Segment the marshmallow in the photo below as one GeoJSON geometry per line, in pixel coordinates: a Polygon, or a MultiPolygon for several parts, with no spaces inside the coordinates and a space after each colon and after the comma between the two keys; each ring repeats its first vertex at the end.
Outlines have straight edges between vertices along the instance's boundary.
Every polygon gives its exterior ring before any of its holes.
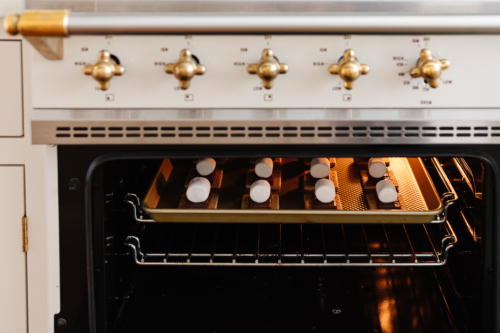
{"type": "Polygon", "coordinates": [[[315,187],[315,193],[316,197],[320,202],[324,203],[328,203],[332,202],[335,198],[336,194],[335,187],[334,183],[331,180],[327,179],[320,179],[316,182],[315,187]]]}
{"type": "Polygon", "coordinates": [[[375,158],[371,158],[368,162],[368,170],[370,175],[374,178],[382,178],[385,174],[387,172],[387,168],[385,164],[385,162],[383,158],[373,157],[375,158]]]}
{"type": "Polygon", "coordinates": [[[330,162],[329,158],[326,158],[323,157],[319,158],[313,158],[311,161],[310,173],[312,177],[317,178],[324,178],[329,176],[330,174],[330,162]]]}
{"type": "Polygon", "coordinates": [[[254,202],[258,203],[262,203],[268,200],[270,196],[271,192],[271,188],[269,182],[261,179],[256,181],[251,185],[250,192],[250,197],[254,202]]]}
{"type": "Polygon", "coordinates": [[[199,159],[196,164],[196,169],[199,174],[203,176],[206,176],[211,174],[214,170],[216,166],[216,162],[214,159],[210,158],[202,158],[204,159],[199,159]]]}
{"type": "Polygon", "coordinates": [[[255,167],[255,171],[256,175],[262,178],[267,178],[271,177],[273,170],[273,160],[270,158],[260,158],[256,160],[255,167]]]}
{"type": "Polygon", "coordinates": [[[377,195],[380,201],[384,203],[388,203],[397,201],[398,197],[398,194],[396,189],[392,181],[388,180],[380,180],[376,185],[376,189],[377,195]]]}
{"type": "Polygon", "coordinates": [[[196,203],[203,202],[207,200],[210,193],[211,185],[207,179],[203,177],[194,177],[190,182],[186,194],[189,201],[196,203]]]}

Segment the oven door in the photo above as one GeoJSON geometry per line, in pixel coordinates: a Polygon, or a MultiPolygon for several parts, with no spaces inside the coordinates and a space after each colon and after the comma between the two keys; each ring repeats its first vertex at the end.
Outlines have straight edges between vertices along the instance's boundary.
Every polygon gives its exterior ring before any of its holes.
{"type": "MultiPolygon", "coordinates": [[[[90,330],[96,332],[128,332],[171,328],[175,331],[299,331],[308,329],[383,332],[392,329],[399,331],[413,327],[414,331],[458,331],[470,329],[480,332],[492,332],[497,295],[495,291],[495,231],[493,225],[498,213],[494,204],[498,197],[498,146],[383,145],[371,146],[314,146],[259,146],[234,148],[221,146],[206,148],[186,146],[59,146],[61,293],[61,312],[55,316],[56,331],[90,330]],[[281,156],[283,173],[289,162],[320,156],[334,156],[339,159],[357,157],[414,157],[423,160],[439,194],[448,192],[450,184],[459,199],[441,223],[422,224],[338,223],[263,223],[256,217],[255,223],[207,222],[201,214],[199,223],[157,222],[141,209],[132,193],[140,200],[145,197],[164,160],[168,159],[176,165],[193,164],[193,160],[202,157],[249,161],[262,156],[281,156]],[[474,179],[476,195],[470,193],[469,179],[474,179]],[[438,172],[433,160],[437,160],[444,173],[438,172]]],[[[176,180],[184,189],[185,175],[176,180]]]]}

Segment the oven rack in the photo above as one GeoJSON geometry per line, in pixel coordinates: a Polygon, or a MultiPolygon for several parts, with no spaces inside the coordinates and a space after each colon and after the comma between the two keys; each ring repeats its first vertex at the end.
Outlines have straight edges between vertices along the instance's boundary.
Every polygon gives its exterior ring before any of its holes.
{"type": "Polygon", "coordinates": [[[371,224],[232,224],[183,224],[167,223],[147,226],[156,228],[150,232],[151,237],[142,242],[149,251],[142,251],[140,238],[136,236],[128,236],[125,245],[131,248],[131,253],[136,264],[142,266],[190,265],[195,266],[321,266],[328,267],[351,266],[355,267],[396,266],[442,266],[447,263],[449,251],[457,241],[456,234],[448,221],[439,225],[413,224],[371,224]]]}

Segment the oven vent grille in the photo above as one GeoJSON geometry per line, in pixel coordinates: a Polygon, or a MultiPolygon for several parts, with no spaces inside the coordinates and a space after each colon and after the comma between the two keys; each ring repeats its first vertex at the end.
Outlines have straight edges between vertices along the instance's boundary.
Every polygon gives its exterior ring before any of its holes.
{"type": "Polygon", "coordinates": [[[475,137],[479,138],[490,137],[500,137],[500,127],[473,126],[443,126],[437,127],[429,126],[296,126],[163,126],[77,126],[73,127],[56,127],[55,138],[169,138],[261,138],[265,139],[280,138],[348,138],[366,139],[379,138],[448,138],[452,137],[465,138],[475,137]]]}
{"type": "Polygon", "coordinates": [[[131,249],[137,265],[193,265],[238,266],[248,265],[261,266],[439,266],[447,264],[448,252],[457,240],[449,222],[445,222],[443,228],[439,225],[431,225],[411,224],[407,225],[393,224],[384,225],[376,224],[367,225],[359,224],[342,225],[338,224],[216,224],[206,223],[194,224],[172,223],[149,223],[153,237],[145,249],[141,249],[140,239],[135,236],[129,236],[126,243],[131,249]],[[430,228],[441,235],[439,239],[430,236],[430,228]]]}

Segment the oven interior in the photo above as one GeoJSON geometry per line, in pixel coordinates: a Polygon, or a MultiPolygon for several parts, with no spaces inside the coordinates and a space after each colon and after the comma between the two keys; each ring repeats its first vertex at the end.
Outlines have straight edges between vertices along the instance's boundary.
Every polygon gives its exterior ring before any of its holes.
{"type": "MultiPolygon", "coordinates": [[[[186,190],[185,183],[195,162],[194,158],[118,159],[103,163],[93,181],[93,206],[94,226],[92,238],[95,274],[95,294],[94,303],[97,326],[104,332],[297,332],[326,331],[376,333],[399,332],[487,332],[492,324],[492,295],[487,250],[490,243],[488,232],[492,227],[485,222],[489,178],[488,167],[480,160],[472,157],[418,157],[438,194],[448,193],[451,184],[457,198],[446,212],[445,220],[422,223],[407,222],[395,223],[278,223],[258,220],[244,223],[219,222],[210,217],[188,222],[154,222],[141,207],[141,201],[155,183],[158,171],[167,160],[173,167],[163,199],[164,207],[175,210],[186,190]]],[[[252,158],[228,158],[216,166],[224,171],[218,192],[220,209],[239,209],[252,166],[252,158]]],[[[281,160],[280,209],[304,209],[304,171],[309,169],[304,158],[286,157],[281,160]]],[[[361,204],[349,196],[352,188],[342,191],[352,179],[344,179],[349,172],[354,179],[359,176],[353,158],[337,158],[339,193],[345,210],[354,210],[361,204]]],[[[390,158],[394,167],[406,158],[390,158]]]]}

